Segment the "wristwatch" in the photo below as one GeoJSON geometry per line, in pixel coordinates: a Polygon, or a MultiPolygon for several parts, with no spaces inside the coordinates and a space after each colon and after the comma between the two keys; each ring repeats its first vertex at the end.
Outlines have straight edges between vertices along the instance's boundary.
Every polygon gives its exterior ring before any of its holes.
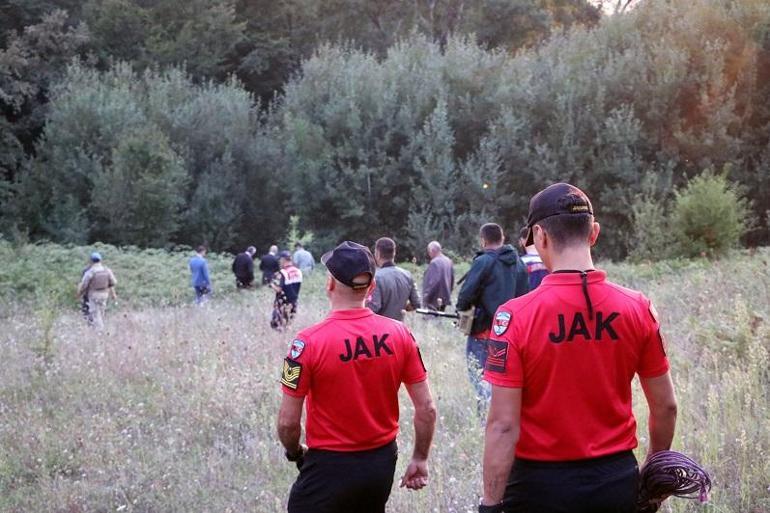
{"type": "Polygon", "coordinates": [[[478,513],[503,513],[504,509],[503,508],[503,503],[501,502],[494,505],[489,505],[479,504],[478,509],[478,513]]]}

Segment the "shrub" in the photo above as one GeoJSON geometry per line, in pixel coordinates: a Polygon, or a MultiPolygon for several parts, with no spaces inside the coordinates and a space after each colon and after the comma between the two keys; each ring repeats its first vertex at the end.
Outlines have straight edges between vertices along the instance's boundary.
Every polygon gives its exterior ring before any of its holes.
{"type": "Polygon", "coordinates": [[[651,260],[658,260],[666,258],[670,253],[670,239],[669,222],[666,216],[665,204],[655,199],[639,195],[631,206],[632,216],[632,227],[631,244],[629,244],[629,258],[634,261],[651,260]]]}
{"type": "Polygon", "coordinates": [[[714,174],[712,170],[707,170],[703,173],[691,179],[686,186],[676,192],[671,221],[672,233],[676,241],[676,251],[682,256],[695,256],[699,255],[718,256],[725,253],[728,249],[737,245],[741,236],[748,231],[750,224],[750,204],[744,197],[742,188],[728,181],[726,174],[714,174]]]}
{"type": "Polygon", "coordinates": [[[629,258],[633,261],[653,261],[662,260],[672,256],[672,238],[668,214],[670,209],[668,199],[659,191],[670,190],[670,174],[664,171],[660,173],[650,173],[643,180],[643,192],[635,195],[630,206],[631,231],[626,242],[629,249],[629,258]]]}

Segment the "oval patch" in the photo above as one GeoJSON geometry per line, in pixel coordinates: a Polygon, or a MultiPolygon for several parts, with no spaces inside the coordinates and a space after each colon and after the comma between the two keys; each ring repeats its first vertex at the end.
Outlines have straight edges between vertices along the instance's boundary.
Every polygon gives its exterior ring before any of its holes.
{"type": "Polygon", "coordinates": [[[301,340],[295,339],[292,343],[290,351],[290,357],[293,359],[297,359],[302,353],[305,347],[305,343],[301,340]]]}
{"type": "Polygon", "coordinates": [[[505,311],[501,311],[497,313],[493,322],[493,331],[496,336],[500,336],[504,334],[507,330],[510,324],[511,318],[512,317],[510,313],[505,311]]]}

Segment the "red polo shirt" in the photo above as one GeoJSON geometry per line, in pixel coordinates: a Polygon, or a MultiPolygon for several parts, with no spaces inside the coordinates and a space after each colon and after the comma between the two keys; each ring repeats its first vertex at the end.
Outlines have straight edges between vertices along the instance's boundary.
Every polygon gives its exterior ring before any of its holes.
{"type": "Polygon", "coordinates": [[[310,448],[340,451],[359,451],[380,447],[394,440],[397,434],[399,414],[398,393],[401,383],[412,384],[428,379],[415,339],[402,323],[376,314],[366,308],[332,311],[325,320],[299,333],[293,342],[285,361],[281,380],[283,392],[294,397],[306,397],[306,442],[310,448]]]}
{"type": "Polygon", "coordinates": [[[605,272],[595,271],[587,273],[587,289],[593,308],[593,320],[589,315],[580,273],[559,273],[546,276],[538,289],[506,303],[499,308],[494,319],[484,379],[494,385],[522,389],[521,428],[515,456],[527,459],[547,461],[564,461],[597,457],[631,449],[637,446],[635,419],[632,412],[631,383],[635,374],[648,378],[663,375],[669,368],[655,312],[649,300],[641,293],[607,282],[605,272]]]}

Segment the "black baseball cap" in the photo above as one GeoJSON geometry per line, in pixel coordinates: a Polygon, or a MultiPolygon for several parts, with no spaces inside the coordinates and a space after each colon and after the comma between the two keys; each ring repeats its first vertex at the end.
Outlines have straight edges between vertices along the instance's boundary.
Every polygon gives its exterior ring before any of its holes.
{"type": "Polygon", "coordinates": [[[533,226],[540,221],[547,218],[559,215],[593,214],[591,202],[585,193],[578,188],[568,183],[557,183],[549,186],[532,197],[529,204],[529,211],[527,224],[528,232],[525,245],[533,245],[533,226]]]}
{"type": "Polygon", "coordinates": [[[325,254],[321,257],[321,261],[327,268],[334,278],[345,285],[354,289],[361,289],[369,287],[374,277],[376,265],[374,258],[370,250],[365,246],[349,241],[344,241],[333,250],[325,254]],[[369,274],[369,279],[365,282],[353,282],[354,278],[362,274],[369,274]]]}

